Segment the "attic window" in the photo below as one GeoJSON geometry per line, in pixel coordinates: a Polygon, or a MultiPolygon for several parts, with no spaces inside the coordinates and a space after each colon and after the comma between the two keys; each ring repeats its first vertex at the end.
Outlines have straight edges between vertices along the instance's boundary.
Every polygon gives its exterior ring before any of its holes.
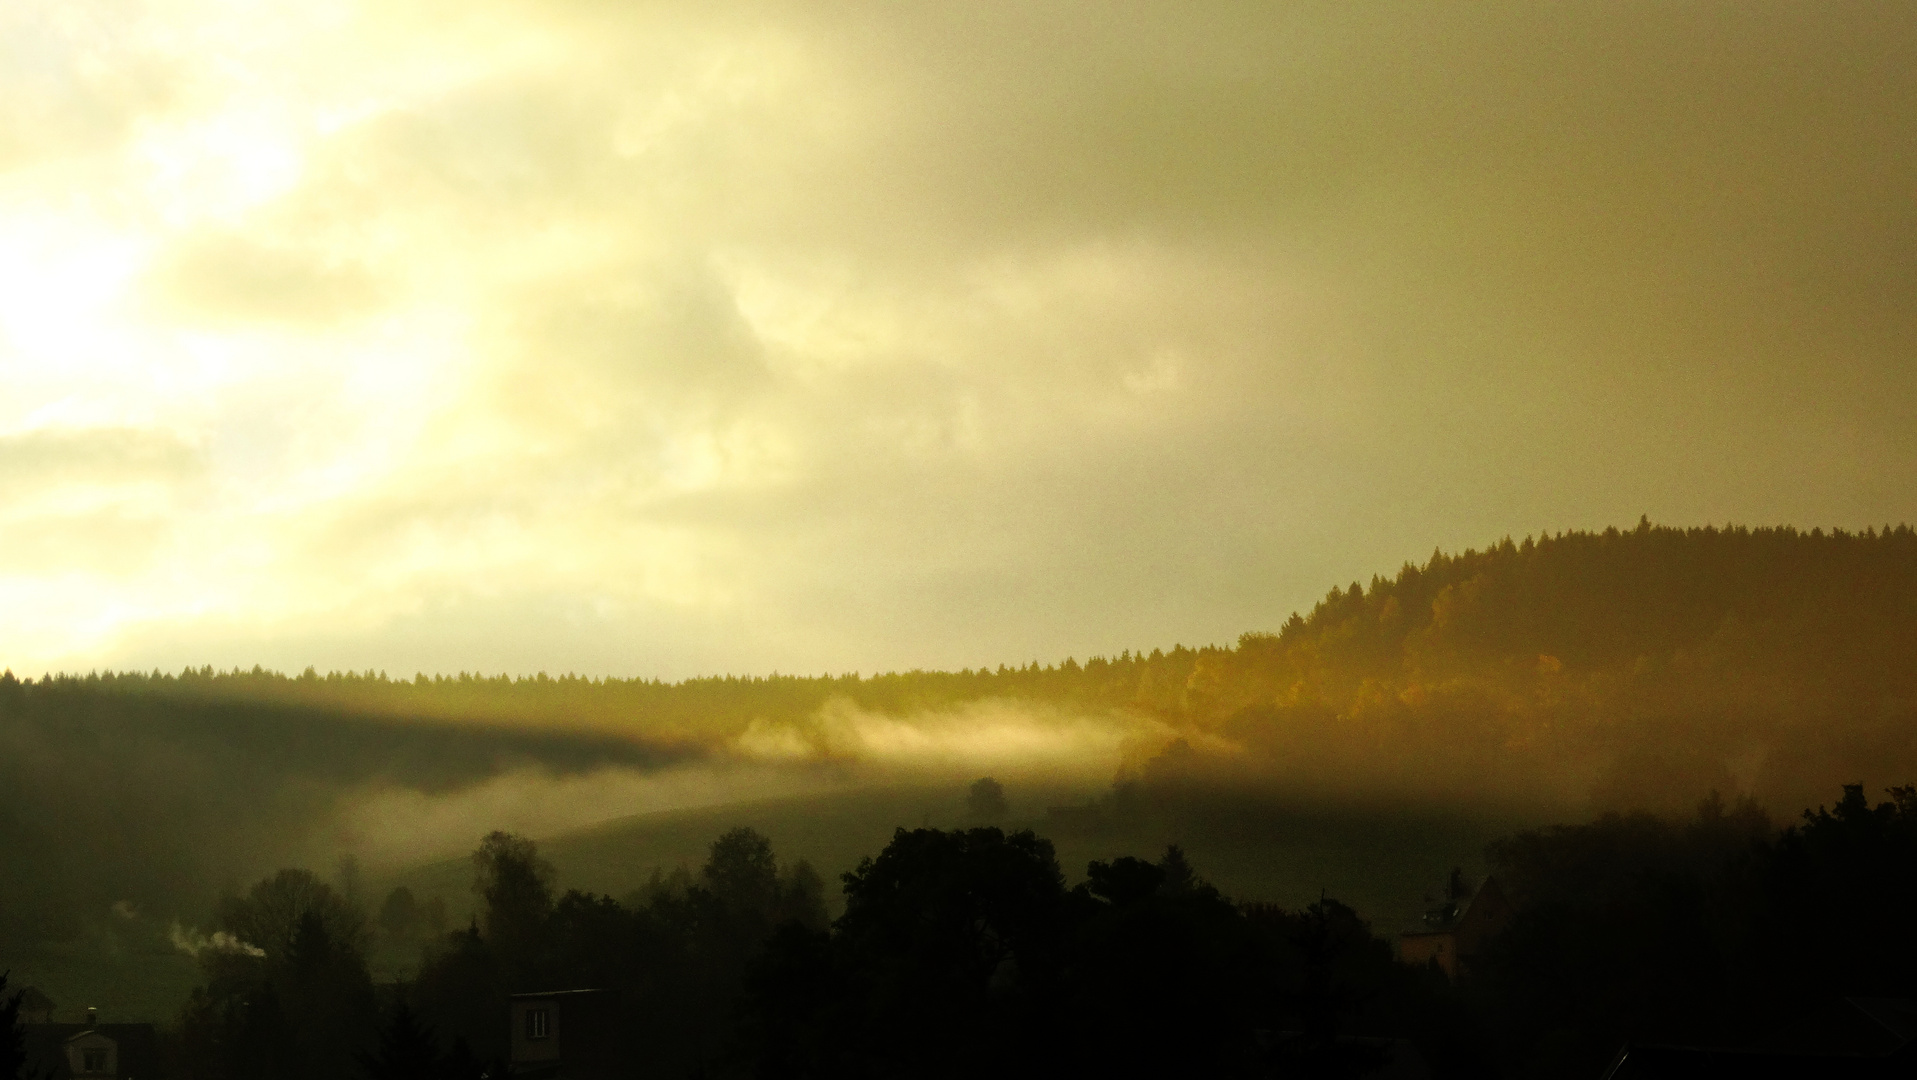
{"type": "Polygon", "coordinates": [[[82,1071],[90,1073],[107,1071],[107,1050],[101,1047],[82,1048],[82,1071]]]}
{"type": "Polygon", "coordinates": [[[528,1040],[542,1040],[550,1037],[550,1013],[548,1009],[542,1008],[534,1008],[527,1011],[525,1015],[525,1035],[528,1040]]]}

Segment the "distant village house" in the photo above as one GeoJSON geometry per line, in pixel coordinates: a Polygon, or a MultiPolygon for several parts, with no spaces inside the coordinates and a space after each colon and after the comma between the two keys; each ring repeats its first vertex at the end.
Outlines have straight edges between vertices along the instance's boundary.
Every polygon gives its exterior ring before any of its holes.
{"type": "Polygon", "coordinates": [[[626,1056],[628,1048],[620,1037],[622,1017],[618,990],[572,990],[514,995],[511,1000],[511,1075],[514,1080],[610,1080],[631,1075],[631,1067],[626,1056]]]}
{"type": "Polygon", "coordinates": [[[25,1075],[55,1080],[135,1080],[158,1075],[158,1047],[154,1025],[142,1023],[100,1023],[95,1008],[87,1009],[82,1023],[57,1023],[55,1004],[35,987],[23,990],[20,1016],[26,1060],[25,1075]]]}
{"type": "Polygon", "coordinates": [[[1495,879],[1489,876],[1474,890],[1465,885],[1459,872],[1454,870],[1442,900],[1433,901],[1418,922],[1407,928],[1400,934],[1400,956],[1408,964],[1434,963],[1454,980],[1468,968],[1484,943],[1497,934],[1508,922],[1512,909],[1495,879]]]}

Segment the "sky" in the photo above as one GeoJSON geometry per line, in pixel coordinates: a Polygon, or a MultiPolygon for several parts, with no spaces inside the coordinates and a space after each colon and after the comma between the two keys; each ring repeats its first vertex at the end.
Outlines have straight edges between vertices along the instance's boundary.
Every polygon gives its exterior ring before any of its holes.
{"type": "Polygon", "coordinates": [[[1508,535],[1653,522],[1861,527],[1917,521],[1917,26],[1897,3],[1252,3],[814,2],[8,0],[0,20],[0,664],[21,672],[212,665],[658,676],[969,667],[1213,642],[1276,626],[1335,585],[1508,535]]]}

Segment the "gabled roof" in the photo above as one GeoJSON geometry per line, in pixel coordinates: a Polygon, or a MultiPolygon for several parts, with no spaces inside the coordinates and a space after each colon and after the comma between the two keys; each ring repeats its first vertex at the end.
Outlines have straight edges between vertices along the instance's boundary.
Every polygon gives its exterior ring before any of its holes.
{"type": "Polygon", "coordinates": [[[157,1073],[159,1058],[156,1031],[151,1023],[103,1023],[92,1026],[70,1023],[44,1023],[24,1025],[21,1029],[30,1075],[66,1075],[66,1049],[75,1037],[92,1033],[104,1036],[116,1044],[121,1075],[144,1077],[157,1073]]]}
{"type": "Polygon", "coordinates": [[[587,996],[594,995],[617,994],[617,990],[601,989],[572,989],[536,992],[517,993],[510,995],[512,1000],[530,1000],[587,996]]]}
{"type": "Polygon", "coordinates": [[[1495,877],[1487,876],[1467,897],[1437,903],[1427,908],[1420,920],[1409,925],[1401,932],[1401,936],[1450,933],[1456,930],[1480,899],[1495,896],[1501,900],[1503,895],[1496,885],[1495,877]]]}
{"type": "Polygon", "coordinates": [[[97,1027],[83,1029],[70,1037],[66,1041],[69,1045],[90,1039],[94,1039],[118,1045],[116,1040],[97,1027]]]}

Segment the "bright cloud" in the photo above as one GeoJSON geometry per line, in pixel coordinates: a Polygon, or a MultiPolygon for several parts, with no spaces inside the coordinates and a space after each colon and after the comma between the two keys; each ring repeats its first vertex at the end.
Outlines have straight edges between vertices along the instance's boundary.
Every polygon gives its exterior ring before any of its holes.
{"type": "Polygon", "coordinates": [[[1917,517],[1907,260],[1912,30],[1848,12],[1598,9],[1549,17],[1528,5],[1311,8],[977,4],[949,7],[640,3],[239,4],[214,0],[22,0],[0,21],[0,469],[11,495],[0,511],[0,655],[15,668],[225,664],[644,673],[968,665],[1236,637],[1345,582],[1445,545],[1638,518],[1855,525],[1917,517]]]}

